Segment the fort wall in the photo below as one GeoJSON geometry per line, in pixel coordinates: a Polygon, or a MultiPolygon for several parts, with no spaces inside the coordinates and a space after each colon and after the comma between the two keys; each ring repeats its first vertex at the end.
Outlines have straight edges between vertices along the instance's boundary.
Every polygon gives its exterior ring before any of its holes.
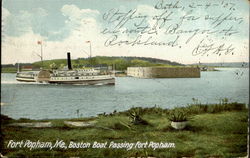
{"type": "Polygon", "coordinates": [[[127,75],[129,76],[141,78],[200,78],[200,69],[195,67],[128,67],[127,70],[127,75]]]}

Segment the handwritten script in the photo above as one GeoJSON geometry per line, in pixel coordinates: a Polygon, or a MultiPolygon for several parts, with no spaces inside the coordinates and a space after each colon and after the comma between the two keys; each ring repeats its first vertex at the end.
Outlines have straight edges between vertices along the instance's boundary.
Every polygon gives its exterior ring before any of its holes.
{"type": "Polygon", "coordinates": [[[152,6],[146,5],[137,6],[136,8],[127,10],[117,8],[113,8],[107,11],[103,14],[102,18],[106,25],[106,26],[101,33],[107,38],[104,44],[107,47],[128,45],[126,46],[148,46],[171,47],[181,48],[188,45],[191,47],[190,53],[194,56],[208,56],[212,54],[219,55],[233,55],[235,52],[235,46],[227,42],[241,33],[239,29],[244,22],[244,18],[240,16],[239,11],[237,8],[237,0],[233,1],[220,0],[216,1],[215,0],[209,1],[186,1],[182,0],[176,1],[172,0],[160,0],[155,2],[152,6]]]}

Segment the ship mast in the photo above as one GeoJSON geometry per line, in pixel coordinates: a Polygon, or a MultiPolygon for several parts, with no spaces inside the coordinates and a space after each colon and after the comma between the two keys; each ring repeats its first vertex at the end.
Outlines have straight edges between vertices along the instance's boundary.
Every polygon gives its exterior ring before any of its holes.
{"type": "Polygon", "coordinates": [[[19,68],[20,70],[19,64],[18,62],[18,67],[17,72],[19,73],[20,72],[19,68]]]}
{"type": "Polygon", "coordinates": [[[91,57],[92,59],[92,54],[91,41],[86,41],[86,43],[89,43],[89,52],[88,56],[89,56],[90,63],[92,66],[92,61],[91,57]]]}
{"type": "Polygon", "coordinates": [[[89,53],[89,58],[93,57],[92,56],[91,43],[91,41],[86,41],[86,43],[89,43],[89,50],[90,48],[89,53]]]}
{"type": "Polygon", "coordinates": [[[43,53],[42,42],[41,44],[41,56],[42,68],[43,66],[43,53]]]}
{"type": "Polygon", "coordinates": [[[36,54],[41,58],[42,66],[43,68],[43,52],[42,41],[38,41],[37,44],[40,45],[41,45],[41,55],[36,54]]]}
{"type": "Polygon", "coordinates": [[[90,47],[90,59],[92,57],[92,53],[91,46],[91,41],[89,41],[90,47]]]}

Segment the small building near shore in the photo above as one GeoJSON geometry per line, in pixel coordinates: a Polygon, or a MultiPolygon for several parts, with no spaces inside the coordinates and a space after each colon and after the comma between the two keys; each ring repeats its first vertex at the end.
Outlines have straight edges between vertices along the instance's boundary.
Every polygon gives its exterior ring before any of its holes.
{"type": "Polygon", "coordinates": [[[127,76],[129,76],[141,78],[200,78],[200,68],[196,67],[128,67],[127,70],[127,76]]]}
{"type": "MultiPolygon", "coordinates": [[[[41,69],[39,67],[31,65],[22,65],[21,67],[21,71],[38,71],[41,69]]],[[[17,67],[18,67],[18,66],[17,65],[17,67]]]]}
{"type": "Polygon", "coordinates": [[[33,66],[31,65],[25,65],[20,68],[24,71],[32,71],[33,70],[33,66]]]}

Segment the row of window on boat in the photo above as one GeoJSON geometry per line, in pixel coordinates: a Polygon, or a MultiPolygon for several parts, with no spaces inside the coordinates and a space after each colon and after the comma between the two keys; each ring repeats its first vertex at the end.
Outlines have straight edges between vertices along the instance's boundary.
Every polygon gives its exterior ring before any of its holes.
{"type": "Polygon", "coordinates": [[[92,75],[96,75],[99,73],[90,73],[78,74],[74,73],[70,74],[69,73],[67,74],[54,74],[52,75],[56,77],[59,76],[57,77],[71,76],[87,76],[92,75]]]}
{"type": "MultiPolygon", "coordinates": [[[[68,77],[65,79],[89,79],[98,78],[96,77],[93,76],[89,77],[68,77]]],[[[58,80],[64,80],[64,78],[57,77],[59,78],[56,77],[53,79],[58,80]]]]}

